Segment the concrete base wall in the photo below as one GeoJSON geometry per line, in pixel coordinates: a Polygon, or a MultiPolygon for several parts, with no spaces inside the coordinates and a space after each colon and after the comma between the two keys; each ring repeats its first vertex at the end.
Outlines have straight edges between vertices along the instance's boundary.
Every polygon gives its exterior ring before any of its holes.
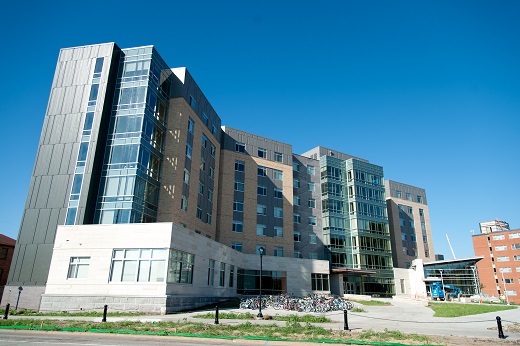
{"type": "Polygon", "coordinates": [[[167,296],[159,297],[124,297],[118,296],[66,295],[48,295],[43,294],[39,311],[44,312],[58,312],[65,311],[69,312],[88,311],[103,311],[104,305],[108,305],[108,312],[137,312],[159,314],[164,314],[171,313],[193,309],[227,300],[232,298],[212,297],[167,296]]]}
{"type": "MultiPolygon", "coordinates": [[[[40,303],[42,294],[45,292],[45,286],[22,286],[23,290],[22,290],[18,304],[18,309],[39,310],[40,303]]],[[[6,306],[7,304],[11,304],[11,308],[15,308],[18,297],[19,289],[17,289],[21,286],[12,286],[6,285],[4,289],[2,297],[1,306],[6,306]]]]}

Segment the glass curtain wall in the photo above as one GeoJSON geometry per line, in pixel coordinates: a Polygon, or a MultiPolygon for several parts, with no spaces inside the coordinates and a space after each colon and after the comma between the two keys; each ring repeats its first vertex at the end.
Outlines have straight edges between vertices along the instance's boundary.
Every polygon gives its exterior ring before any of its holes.
{"type": "Polygon", "coordinates": [[[164,137],[166,126],[171,78],[171,71],[152,46],[123,50],[120,63],[108,138],[99,196],[97,202],[95,222],[104,224],[156,222],[163,155],[164,137]]]}

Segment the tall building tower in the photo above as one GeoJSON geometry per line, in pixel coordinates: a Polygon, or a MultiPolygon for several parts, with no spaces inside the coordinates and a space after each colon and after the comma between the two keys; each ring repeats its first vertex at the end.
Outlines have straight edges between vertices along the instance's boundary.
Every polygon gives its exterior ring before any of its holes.
{"type": "Polygon", "coordinates": [[[323,235],[323,243],[326,255],[330,261],[331,273],[342,274],[337,277],[342,283],[344,293],[390,295],[394,293],[393,266],[385,198],[383,171],[382,167],[372,164],[365,160],[322,147],[317,147],[301,155],[320,161],[320,176],[322,200],[321,212],[323,235]]]}
{"type": "Polygon", "coordinates": [[[435,257],[431,227],[426,195],[426,191],[424,189],[389,180],[385,180],[386,198],[390,229],[393,260],[394,267],[399,268],[409,268],[413,260],[419,258],[426,262],[435,260],[435,257]]]}

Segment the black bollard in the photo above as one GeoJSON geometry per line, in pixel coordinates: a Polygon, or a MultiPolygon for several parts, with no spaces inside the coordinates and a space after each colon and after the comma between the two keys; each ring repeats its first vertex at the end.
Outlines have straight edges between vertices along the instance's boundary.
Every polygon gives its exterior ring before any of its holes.
{"type": "Polygon", "coordinates": [[[10,307],[10,304],[8,304],[7,303],[6,308],[3,319],[7,320],[8,318],[9,311],[10,307]]]}
{"type": "Polygon", "coordinates": [[[345,309],[343,310],[344,314],[344,330],[349,330],[348,322],[347,311],[349,310],[345,309]]]}
{"type": "Polygon", "coordinates": [[[103,314],[102,322],[107,322],[107,317],[106,319],[107,313],[108,305],[104,305],[104,309],[103,314]]]}
{"type": "Polygon", "coordinates": [[[496,318],[497,322],[498,332],[498,337],[501,339],[505,339],[502,326],[501,319],[498,315],[496,318]]]}
{"type": "Polygon", "coordinates": [[[215,315],[215,319],[214,324],[218,325],[219,323],[219,308],[217,304],[216,306],[215,315]]]}

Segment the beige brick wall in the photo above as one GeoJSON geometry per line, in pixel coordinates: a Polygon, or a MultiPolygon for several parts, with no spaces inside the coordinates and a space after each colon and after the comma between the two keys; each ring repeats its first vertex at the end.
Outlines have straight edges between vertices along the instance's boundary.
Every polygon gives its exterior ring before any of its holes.
{"type": "Polygon", "coordinates": [[[218,179],[215,179],[213,188],[214,193],[212,214],[213,218],[211,226],[196,217],[198,190],[198,184],[200,176],[200,169],[201,158],[200,154],[203,132],[216,148],[215,163],[215,178],[219,176],[219,166],[220,144],[198,116],[183,98],[170,99],[170,111],[168,115],[168,124],[165,143],[165,155],[162,173],[162,185],[159,200],[158,222],[171,222],[182,223],[193,229],[200,231],[203,235],[209,235],[212,239],[216,239],[218,179]],[[185,154],[187,138],[188,118],[194,120],[194,134],[189,186],[188,207],[187,212],[180,210],[185,161],[185,154]]]}
{"type": "Polygon", "coordinates": [[[255,253],[257,244],[265,245],[267,254],[272,256],[275,247],[284,247],[284,257],[293,257],[294,252],[293,229],[293,189],[292,166],[227,150],[223,150],[220,165],[221,169],[220,180],[220,189],[218,199],[218,203],[220,207],[218,214],[218,230],[217,240],[226,245],[231,246],[232,242],[243,242],[243,253],[255,253]],[[283,226],[284,234],[283,238],[256,236],[256,229],[257,215],[256,211],[257,203],[257,190],[258,180],[257,169],[258,165],[278,170],[283,171],[283,226]],[[244,190],[244,211],[243,226],[243,234],[232,232],[234,190],[234,178],[235,174],[234,167],[236,160],[245,161],[244,190]]]}

